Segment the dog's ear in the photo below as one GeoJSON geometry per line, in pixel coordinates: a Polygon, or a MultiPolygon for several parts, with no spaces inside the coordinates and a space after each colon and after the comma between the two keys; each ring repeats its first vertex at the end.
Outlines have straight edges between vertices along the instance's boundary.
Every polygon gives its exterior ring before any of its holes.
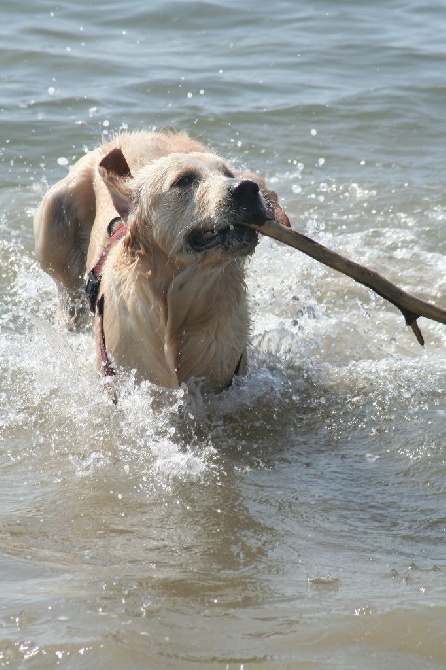
{"type": "Polygon", "coordinates": [[[243,173],[242,178],[251,180],[257,183],[269,207],[272,211],[271,212],[277,222],[287,227],[292,228],[288,217],[286,213],[279,203],[278,200],[278,196],[276,192],[268,187],[264,179],[259,174],[252,172],[247,173],[243,173]]]}
{"type": "Polygon", "coordinates": [[[131,197],[131,192],[127,182],[132,176],[130,169],[121,149],[115,148],[104,157],[99,164],[98,170],[110,193],[115,208],[121,218],[126,220],[129,212],[131,197]]]}

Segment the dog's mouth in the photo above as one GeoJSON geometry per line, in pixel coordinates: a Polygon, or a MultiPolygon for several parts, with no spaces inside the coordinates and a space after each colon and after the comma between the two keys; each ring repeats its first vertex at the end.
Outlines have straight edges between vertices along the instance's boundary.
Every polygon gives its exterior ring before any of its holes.
{"type": "Polygon", "coordinates": [[[232,225],[227,227],[218,229],[214,228],[195,230],[189,234],[187,240],[188,246],[193,252],[197,253],[205,251],[216,247],[220,247],[227,251],[233,251],[247,254],[253,251],[258,241],[258,233],[253,229],[237,225],[232,225]]]}

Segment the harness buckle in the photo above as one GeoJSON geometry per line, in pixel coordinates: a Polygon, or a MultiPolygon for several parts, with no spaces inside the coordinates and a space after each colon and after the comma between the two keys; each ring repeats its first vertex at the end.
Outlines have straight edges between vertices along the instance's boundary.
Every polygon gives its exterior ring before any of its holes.
{"type": "Polygon", "coordinates": [[[94,313],[95,311],[100,288],[100,279],[95,272],[94,269],[89,272],[88,277],[85,288],[85,292],[89,303],[90,312],[94,313]]]}

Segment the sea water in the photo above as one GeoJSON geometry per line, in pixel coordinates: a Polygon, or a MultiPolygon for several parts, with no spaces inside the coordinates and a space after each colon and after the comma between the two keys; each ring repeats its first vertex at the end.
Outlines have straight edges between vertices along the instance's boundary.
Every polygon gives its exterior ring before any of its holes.
{"type": "Polygon", "coordinates": [[[0,666],[13,668],[188,669],[268,670],[304,668],[429,670],[446,666],[446,326],[420,319],[427,346],[421,349],[398,311],[366,289],[296,251],[264,238],[249,263],[247,280],[253,322],[247,376],[221,395],[203,396],[198,388],[160,389],[148,384],[136,385],[130,372],[118,375],[116,407],[94,369],[94,344],[90,331],[68,334],[57,321],[55,284],[41,270],[34,255],[32,215],[43,194],[87,151],[122,129],[171,127],[188,131],[238,166],[260,171],[277,192],[294,228],[376,271],[416,296],[446,306],[445,215],[446,8],[443,3],[417,0],[368,3],[324,0],[264,2],[143,0],[82,2],[3,2],[1,26],[0,173],[0,454],[0,666]]]}

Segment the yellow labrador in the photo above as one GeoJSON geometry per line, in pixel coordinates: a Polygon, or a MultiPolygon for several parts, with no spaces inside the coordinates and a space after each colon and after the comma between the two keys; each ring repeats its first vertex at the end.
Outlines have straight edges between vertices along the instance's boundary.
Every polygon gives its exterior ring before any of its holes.
{"type": "Polygon", "coordinates": [[[84,284],[86,273],[91,272],[87,289],[95,318],[98,368],[106,374],[113,374],[115,366],[135,370],[138,377],[166,387],[175,387],[193,378],[202,378],[206,388],[218,391],[230,385],[233,376],[245,368],[249,321],[244,275],[244,261],[254,250],[258,240],[257,233],[242,225],[248,221],[259,223],[273,217],[289,225],[273,191],[269,191],[259,175],[237,175],[224,160],[184,133],[158,132],[121,133],[114,140],[87,154],[74,165],[67,176],[51,188],[36,211],[34,225],[36,254],[42,266],[57,282],[62,310],[70,326],[76,327],[85,312],[84,284]]]}

